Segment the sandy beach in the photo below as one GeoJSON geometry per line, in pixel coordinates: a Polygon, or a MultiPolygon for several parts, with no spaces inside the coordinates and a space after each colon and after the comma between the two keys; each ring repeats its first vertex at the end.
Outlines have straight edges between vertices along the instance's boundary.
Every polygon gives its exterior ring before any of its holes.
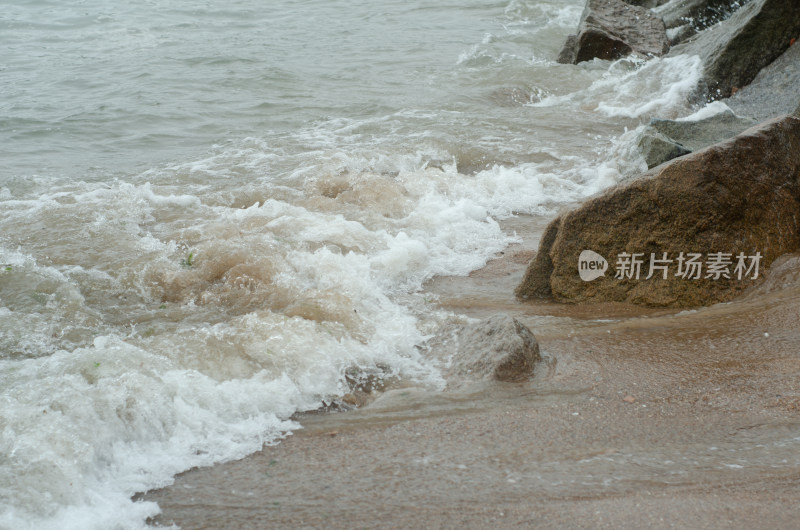
{"type": "MultiPolygon", "coordinates": [[[[297,418],[304,427],[277,444],[242,460],[185,472],[171,486],[142,496],[158,502],[163,512],[151,523],[189,528],[351,528],[355,527],[424,528],[490,527],[655,528],[793,528],[800,513],[800,393],[800,329],[800,286],[768,292],[771,285],[731,303],[685,312],[640,309],[619,305],[520,304],[509,294],[522,273],[521,255],[537,243],[535,234],[527,234],[526,243],[506,252],[504,257],[465,278],[441,278],[428,285],[444,308],[481,318],[497,312],[513,314],[534,331],[547,360],[539,365],[534,380],[524,384],[482,383],[442,392],[410,387],[389,390],[365,407],[349,412],[305,414],[297,418]]],[[[786,278],[769,280],[785,288],[786,278]]]]}
{"type": "Polygon", "coordinates": [[[139,2],[13,2],[0,18],[0,409],[0,530],[106,530],[286,528],[800,528],[800,34],[800,3],[783,0],[383,0],[139,2]]]}

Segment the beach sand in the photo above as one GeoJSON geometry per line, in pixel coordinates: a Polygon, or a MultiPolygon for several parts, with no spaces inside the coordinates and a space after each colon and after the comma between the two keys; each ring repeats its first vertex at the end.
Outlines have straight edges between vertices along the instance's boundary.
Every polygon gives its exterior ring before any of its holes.
{"type": "Polygon", "coordinates": [[[241,460],[179,474],[172,486],[139,496],[159,503],[162,513],[151,523],[189,528],[457,528],[567,527],[574,528],[740,528],[744,527],[797,528],[800,512],[800,292],[799,286],[754,295],[732,303],[682,313],[609,305],[578,306],[519,303],[512,293],[542,229],[532,222],[532,232],[501,258],[466,278],[440,278],[428,284],[443,308],[480,318],[499,312],[511,314],[531,327],[546,357],[533,380],[523,384],[480,383],[443,392],[407,387],[387,391],[369,405],[351,412],[305,414],[297,418],[304,427],[279,443],[241,460]]]}

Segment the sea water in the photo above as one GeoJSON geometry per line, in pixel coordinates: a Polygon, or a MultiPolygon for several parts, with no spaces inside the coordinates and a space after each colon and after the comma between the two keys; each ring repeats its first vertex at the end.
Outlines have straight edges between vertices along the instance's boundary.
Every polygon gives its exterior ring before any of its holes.
{"type": "Polygon", "coordinates": [[[0,16],[0,528],[140,528],[159,507],[130,499],[134,493],[169,484],[176,472],[242,457],[300,427],[290,419],[295,412],[314,409],[349,390],[346,374],[386,374],[434,388],[443,384],[437,366],[416,348],[446,316],[422,292],[423,283],[437,275],[465,275],[519,239],[501,228],[501,221],[517,214],[552,215],[562,206],[589,196],[646,167],[635,147],[637,132],[652,116],[679,117],[695,112],[684,103],[699,77],[701,64],[693,57],[557,65],[557,52],[580,18],[583,0],[342,1],[162,0],[60,2],[35,0],[4,5],[0,16]]]}

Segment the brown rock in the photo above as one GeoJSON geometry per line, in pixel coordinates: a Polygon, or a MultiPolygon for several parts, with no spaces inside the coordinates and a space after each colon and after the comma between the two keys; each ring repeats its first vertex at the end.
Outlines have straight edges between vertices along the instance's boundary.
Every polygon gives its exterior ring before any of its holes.
{"type": "Polygon", "coordinates": [[[758,280],[745,273],[740,280],[734,272],[739,252],[747,256],[761,255],[759,266],[761,273],[780,255],[800,250],[800,118],[783,116],[750,129],[738,136],[659,166],[639,178],[588,201],[551,224],[517,291],[521,298],[543,297],[549,292],[556,300],[568,302],[615,301],[657,306],[692,307],[730,300],[758,280]],[[677,259],[680,254],[701,253],[701,278],[691,279],[676,276],[678,261],[667,264],[667,279],[659,269],[647,280],[651,253],[657,258],[677,259]],[[579,256],[584,249],[596,252],[609,261],[608,273],[591,281],[582,281],[578,273],[579,256]],[[641,277],[616,278],[618,257],[623,253],[642,253],[641,277]],[[709,254],[731,252],[730,278],[707,276],[709,254]]]}
{"type": "Polygon", "coordinates": [[[450,365],[445,371],[445,375],[450,382],[492,379],[500,381],[515,382],[524,381],[533,375],[535,365],[540,359],[539,346],[534,336],[529,329],[515,318],[500,314],[478,323],[463,325],[449,333],[434,338],[428,346],[435,357],[450,357],[450,365]]]}
{"type": "Polygon", "coordinates": [[[558,217],[551,222],[547,227],[540,241],[540,246],[538,251],[534,258],[530,263],[521,284],[517,288],[517,292],[518,296],[523,296],[527,298],[550,298],[552,294],[549,281],[553,270],[553,265],[550,255],[550,251],[559,231],[562,218],[558,217]]]}
{"type": "Polygon", "coordinates": [[[647,9],[625,3],[621,0],[588,0],[580,21],[577,35],[568,37],[567,41],[558,58],[558,62],[566,64],[574,64],[596,58],[611,60],[633,53],[641,54],[648,57],[664,55],[668,50],[669,45],[663,21],[647,9]]]}

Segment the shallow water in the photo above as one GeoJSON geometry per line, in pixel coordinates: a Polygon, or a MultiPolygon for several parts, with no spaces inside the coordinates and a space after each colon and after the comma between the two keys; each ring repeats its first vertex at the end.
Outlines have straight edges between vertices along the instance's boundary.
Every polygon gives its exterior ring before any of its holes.
{"type": "MultiPolygon", "coordinates": [[[[234,525],[250,527],[311,525],[337,528],[383,520],[402,527],[492,523],[495,527],[512,528],[533,524],[558,527],[609,526],[640,526],[641,520],[654,527],[740,527],[758,521],[768,526],[791,527],[796,509],[800,438],[797,391],[800,291],[797,287],[696,311],[588,321],[580,307],[572,307],[573,322],[585,322],[578,330],[542,322],[546,306],[529,316],[529,305],[519,305],[514,314],[536,331],[548,362],[538,366],[535,380],[524,384],[478,383],[441,392],[420,388],[393,388],[356,412],[300,415],[304,428],[287,440],[241,461],[187,472],[178,477],[175,486],[146,494],[165,509],[156,521],[201,529],[234,525]]],[[[474,279],[460,279],[464,292],[475,293],[474,279]]]]}
{"type": "Polygon", "coordinates": [[[38,0],[0,12],[0,158],[0,400],[0,525],[15,528],[137,528],[158,509],[151,503],[131,503],[131,494],[170,483],[174,474],[189,468],[242,457],[297,426],[290,417],[347,391],[346,370],[387,370],[392,376],[434,389],[443,385],[437,366],[414,348],[450,316],[421,286],[436,276],[467,275],[520,239],[508,220],[517,215],[547,216],[644,168],[633,146],[637,128],[654,114],[664,117],[691,114],[684,101],[701,71],[696,58],[585,63],[578,67],[555,64],[554,56],[580,16],[583,2],[383,2],[217,2],[150,1],[126,4],[92,0],[73,6],[38,0]]]}

